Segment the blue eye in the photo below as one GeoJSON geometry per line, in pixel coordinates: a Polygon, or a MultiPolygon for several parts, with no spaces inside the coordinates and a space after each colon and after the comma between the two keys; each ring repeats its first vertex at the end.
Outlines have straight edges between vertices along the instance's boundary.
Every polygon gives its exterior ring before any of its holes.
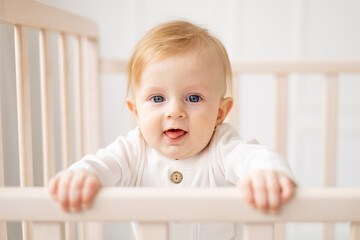
{"type": "Polygon", "coordinates": [[[200,96],[196,95],[190,95],[186,100],[186,101],[193,102],[199,102],[202,98],[200,96]]]}
{"type": "Polygon", "coordinates": [[[161,96],[153,96],[151,99],[152,101],[156,103],[163,102],[164,100],[165,99],[161,96]]]}

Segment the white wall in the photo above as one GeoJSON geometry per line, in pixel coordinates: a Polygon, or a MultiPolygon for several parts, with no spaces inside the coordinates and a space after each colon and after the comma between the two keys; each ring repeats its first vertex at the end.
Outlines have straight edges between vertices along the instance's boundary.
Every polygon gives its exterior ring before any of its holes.
{"type": "MultiPolygon", "coordinates": [[[[100,30],[100,54],[102,58],[128,58],[135,44],[148,29],[161,22],[174,19],[186,19],[206,27],[223,41],[232,59],[354,58],[360,58],[360,0],[272,0],[225,0],[221,1],[209,0],[155,0],[151,1],[139,0],[130,1],[106,0],[101,1],[91,0],[41,0],[47,3],[90,18],[98,23],[100,30]]],[[[318,74],[308,76],[292,76],[290,83],[289,154],[288,159],[297,177],[300,186],[309,187],[320,187],[321,101],[322,78],[318,74]]],[[[340,101],[338,164],[338,186],[347,187],[360,187],[360,178],[358,171],[360,167],[360,86],[360,75],[352,76],[341,76],[339,89],[340,101]]],[[[272,86],[271,76],[248,76],[243,78],[241,102],[242,113],[241,134],[244,138],[256,138],[265,145],[273,145],[272,86]]],[[[103,105],[103,145],[109,144],[118,134],[125,134],[130,128],[130,115],[125,105],[125,81],[123,77],[105,75],[102,79],[103,105]]],[[[13,59],[11,38],[12,30],[0,25],[0,70],[1,98],[10,103],[14,95],[13,88],[13,59]]],[[[319,224],[289,224],[288,239],[319,239],[320,229],[319,224]]],[[[125,239],[129,237],[127,225],[111,224],[106,227],[107,239],[125,239]]],[[[337,229],[337,239],[345,239],[348,235],[346,224],[338,224],[337,229]]],[[[15,120],[16,116],[10,104],[2,108],[3,114],[15,120]]],[[[4,129],[10,144],[9,148],[16,148],[16,139],[10,130],[4,129]]],[[[17,161],[7,160],[7,167],[16,173],[17,161]]],[[[8,185],[18,184],[11,173],[6,175],[8,185]]],[[[9,159],[16,159],[15,155],[10,155],[9,159]]],[[[34,79],[39,73],[33,73],[34,79]]]]}

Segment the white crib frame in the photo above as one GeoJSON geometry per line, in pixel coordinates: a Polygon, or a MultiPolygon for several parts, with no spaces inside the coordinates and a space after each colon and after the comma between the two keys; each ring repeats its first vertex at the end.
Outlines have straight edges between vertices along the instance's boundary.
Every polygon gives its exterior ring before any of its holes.
{"type": "MultiPolygon", "coordinates": [[[[238,77],[245,73],[273,73],[276,79],[275,100],[275,144],[278,151],[286,157],[287,109],[287,84],[290,73],[321,73],[325,74],[323,128],[323,186],[327,188],[315,189],[298,189],[294,198],[290,203],[284,206],[279,215],[267,215],[254,210],[242,202],[237,189],[134,189],[106,188],[101,190],[91,209],[82,213],[64,213],[50,197],[45,188],[33,188],[31,131],[29,93],[29,73],[27,55],[27,27],[39,29],[42,128],[44,169],[44,182],[48,183],[54,165],[53,132],[51,120],[52,108],[48,100],[51,96],[50,60],[48,56],[48,31],[59,32],[59,47],[60,79],[62,150],[64,168],[70,165],[70,148],[65,143],[69,142],[70,120],[68,81],[68,59],[73,57],[75,65],[75,110],[79,114],[75,115],[77,160],[85,153],[93,152],[100,147],[100,104],[99,85],[100,73],[123,73],[125,61],[104,60],[100,61],[98,54],[98,29],[92,21],[30,0],[0,0],[0,22],[13,26],[15,43],[18,122],[21,188],[0,187],[0,240],[7,240],[6,221],[23,221],[23,239],[46,239],[50,236],[54,239],[72,239],[72,222],[83,221],[131,221],[135,220],[140,222],[140,236],[144,239],[168,239],[167,221],[239,221],[245,223],[245,240],[262,239],[285,239],[284,226],[274,222],[301,221],[308,222],[312,221],[327,222],[323,229],[323,239],[334,239],[334,222],[341,221],[351,222],[351,240],[360,239],[360,189],[335,189],[336,174],[337,88],[339,73],[360,72],[360,60],[326,60],[233,62],[235,92],[239,87],[240,81],[238,77]],[[76,42],[73,56],[67,55],[66,38],[70,35],[75,36],[76,42]]],[[[81,224],[79,239],[101,239],[101,226],[95,225],[81,224]]],[[[1,111],[0,112],[0,186],[4,186],[2,150],[1,111]]],[[[239,124],[239,106],[235,103],[234,110],[229,118],[230,122],[239,124]]]]}

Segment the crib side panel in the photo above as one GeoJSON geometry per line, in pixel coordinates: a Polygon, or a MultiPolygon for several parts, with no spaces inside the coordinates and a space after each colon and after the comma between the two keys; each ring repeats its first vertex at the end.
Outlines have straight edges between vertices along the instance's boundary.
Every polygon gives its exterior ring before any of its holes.
{"type": "MultiPolygon", "coordinates": [[[[99,81],[97,44],[98,30],[96,25],[90,20],[46,5],[35,1],[25,0],[0,0],[0,22],[14,26],[16,66],[16,76],[19,146],[20,177],[21,187],[33,186],[32,152],[31,115],[30,103],[31,101],[30,92],[27,29],[32,28],[39,31],[39,49],[41,121],[43,170],[43,180],[45,187],[55,170],[54,132],[54,117],[53,90],[55,89],[52,69],[54,68],[54,56],[50,56],[50,45],[49,32],[59,35],[58,55],[60,64],[59,69],[60,107],[61,129],[60,129],[62,165],[66,168],[73,162],[72,151],[76,150],[78,159],[83,155],[85,150],[90,150],[94,153],[94,149],[99,147],[101,140],[99,115],[100,100],[96,92],[100,92],[99,81]],[[83,55],[87,51],[82,51],[85,47],[80,43],[75,48],[74,66],[76,89],[75,104],[79,113],[76,117],[76,126],[80,126],[80,130],[76,131],[78,141],[75,145],[76,149],[71,148],[73,145],[70,140],[71,131],[70,126],[71,115],[69,106],[71,97],[69,92],[70,84],[68,76],[69,58],[66,38],[70,35],[75,36],[75,39],[83,39],[92,43],[89,55],[83,55]],[[94,140],[86,142],[83,129],[92,131],[86,137],[94,140]],[[89,99],[88,107],[82,107],[86,103],[85,96],[89,99]],[[78,84],[87,81],[87,88],[78,84]],[[86,93],[89,89],[93,89],[91,93],[86,93]],[[83,71],[90,71],[87,76],[83,71]],[[87,120],[82,116],[88,116],[87,120]],[[85,79],[86,76],[91,80],[85,79]]],[[[65,232],[63,224],[35,223],[23,223],[23,239],[40,239],[43,235],[45,240],[50,237],[60,239],[64,237],[68,240],[73,239],[74,228],[67,224],[65,232]]],[[[92,238],[86,239],[102,239],[101,227],[91,227],[92,238]]],[[[0,239],[6,239],[6,223],[0,223],[0,239]]],[[[0,185],[3,185],[3,162],[0,158],[0,185]]]]}

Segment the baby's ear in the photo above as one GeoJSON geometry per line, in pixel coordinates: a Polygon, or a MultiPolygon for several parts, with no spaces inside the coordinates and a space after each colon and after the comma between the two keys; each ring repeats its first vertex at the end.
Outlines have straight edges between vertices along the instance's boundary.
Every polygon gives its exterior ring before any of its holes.
{"type": "Polygon", "coordinates": [[[233,98],[229,97],[226,97],[221,100],[220,106],[218,111],[217,122],[216,120],[216,125],[218,125],[222,124],[226,117],[230,111],[233,105],[233,98]]]}
{"type": "Polygon", "coordinates": [[[127,98],[126,102],[128,107],[133,114],[136,119],[138,118],[138,114],[136,106],[136,103],[134,98],[127,98]]]}

